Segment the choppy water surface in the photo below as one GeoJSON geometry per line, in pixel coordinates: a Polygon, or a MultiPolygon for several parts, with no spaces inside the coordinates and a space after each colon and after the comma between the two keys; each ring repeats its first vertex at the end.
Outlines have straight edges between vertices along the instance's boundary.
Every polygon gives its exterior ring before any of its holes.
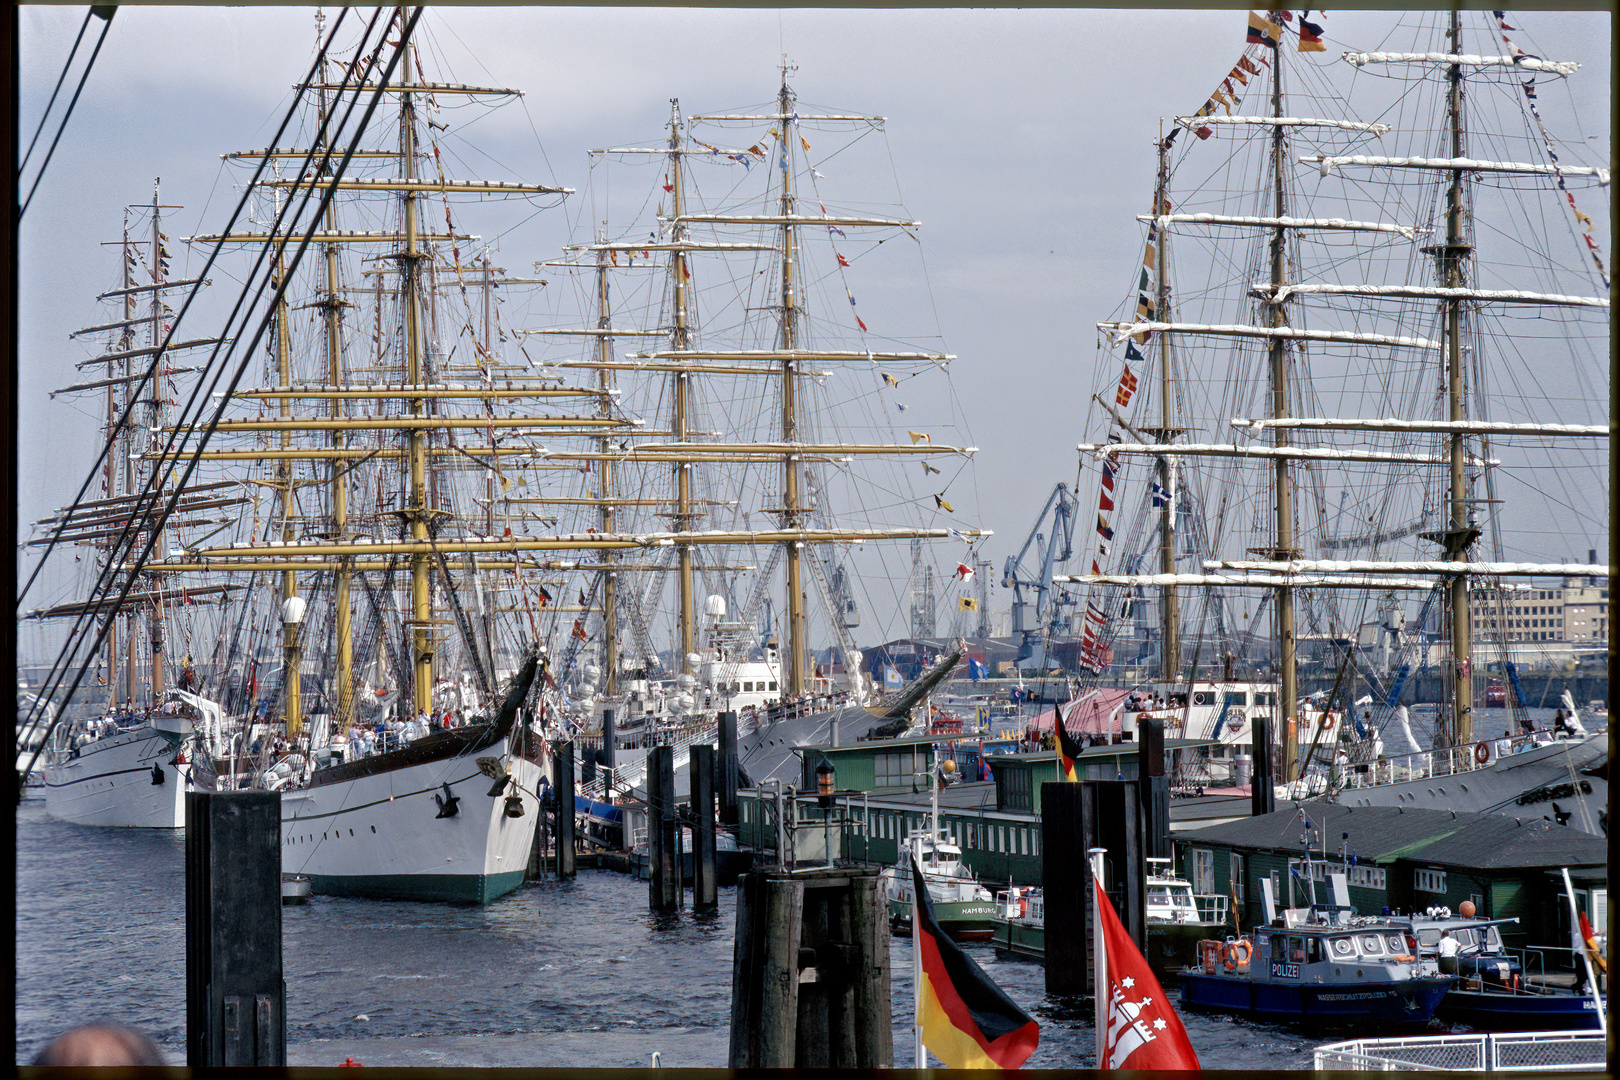
{"type": "MultiPolygon", "coordinates": [[[[735,889],[723,889],[718,914],[658,916],[647,911],[647,885],[614,873],[585,871],[573,883],[535,882],[487,907],[313,897],[307,906],[283,909],[290,1065],[334,1065],[350,1056],[371,1065],[550,1066],[624,1067],[648,1064],[655,1050],[667,1066],[724,1067],[728,1046],[735,889]]],[[[20,805],[17,826],[17,935],[16,1034],[18,1062],[26,1062],[61,1029],[93,1018],[114,1018],[151,1032],[177,1064],[184,1061],[184,836],[177,832],[84,828],[50,819],[37,799],[20,805]]],[[[1094,1040],[1089,1002],[1047,998],[1041,964],[999,956],[990,946],[970,946],[981,966],[1042,1024],[1041,1043],[1030,1067],[1092,1067],[1094,1040]]],[[[1188,1012],[1185,1023],[1206,1068],[1309,1069],[1314,1044],[1346,1033],[1309,1034],[1284,1026],[1188,1012]]],[[[896,1067],[912,1066],[910,944],[894,938],[892,997],[896,1067]]]]}

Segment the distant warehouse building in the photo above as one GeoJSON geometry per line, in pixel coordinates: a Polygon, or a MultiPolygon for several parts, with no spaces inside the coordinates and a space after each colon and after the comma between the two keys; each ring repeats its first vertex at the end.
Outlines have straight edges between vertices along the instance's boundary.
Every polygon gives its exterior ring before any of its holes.
{"type": "Polygon", "coordinates": [[[1236,895],[1245,928],[1263,920],[1261,880],[1269,877],[1279,906],[1289,905],[1291,884],[1301,905],[1305,904],[1303,853],[1308,844],[1316,880],[1342,867],[1347,873],[1351,903],[1360,914],[1407,913],[1441,905],[1456,912],[1464,901],[1472,900],[1481,918],[1519,918],[1518,925],[1501,928],[1509,946],[1569,946],[1569,920],[1559,869],[1569,868],[1575,881],[1577,905],[1599,926],[1607,921],[1606,839],[1543,818],[1398,807],[1352,807],[1315,801],[1293,808],[1176,834],[1177,861],[1197,892],[1236,895]]]}

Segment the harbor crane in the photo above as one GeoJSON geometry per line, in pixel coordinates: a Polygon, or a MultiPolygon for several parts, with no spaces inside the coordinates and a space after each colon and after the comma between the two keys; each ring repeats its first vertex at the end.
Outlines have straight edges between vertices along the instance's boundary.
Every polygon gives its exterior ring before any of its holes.
{"type": "Polygon", "coordinates": [[[1055,487],[1018,554],[1007,559],[1002,585],[1013,590],[1012,633],[1021,637],[1018,655],[1020,659],[1032,655],[1035,641],[1045,624],[1044,617],[1053,600],[1053,582],[1054,566],[1069,559],[1072,554],[1075,500],[1065,483],[1060,482],[1055,487]],[[1040,552],[1038,577],[1024,569],[1024,561],[1033,548],[1040,552]],[[1049,514],[1052,518],[1050,541],[1041,530],[1049,514]],[[1027,592],[1033,592],[1033,617],[1031,617],[1031,603],[1027,592]]]}

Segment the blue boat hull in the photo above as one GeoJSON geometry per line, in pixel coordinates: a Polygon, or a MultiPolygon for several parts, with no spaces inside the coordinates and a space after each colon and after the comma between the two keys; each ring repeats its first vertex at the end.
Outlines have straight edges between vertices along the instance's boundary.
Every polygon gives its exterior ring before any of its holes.
{"type": "Polygon", "coordinates": [[[1517,994],[1476,990],[1452,990],[1442,1001],[1437,1012],[1442,1019],[1485,1031],[1553,1031],[1598,1029],[1597,1007],[1591,997],[1568,994],[1517,994]]]}
{"type": "Polygon", "coordinates": [[[1428,1021],[1453,983],[1450,977],[1406,980],[1395,982],[1336,984],[1271,982],[1188,971],[1181,975],[1182,1004],[1278,1018],[1298,1018],[1340,1022],[1361,1021],[1412,1023],[1428,1021]]]}

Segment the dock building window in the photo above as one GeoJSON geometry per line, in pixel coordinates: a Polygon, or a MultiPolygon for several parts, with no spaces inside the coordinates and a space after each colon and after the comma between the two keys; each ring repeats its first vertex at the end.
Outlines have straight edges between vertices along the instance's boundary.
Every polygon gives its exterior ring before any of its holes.
{"type": "Polygon", "coordinates": [[[1427,892],[1444,893],[1446,889],[1446,872],[1432,869],[1416,869],[1414,875],[1414,889],[1427,892]]]}
{"type": "Polygon", "coordinates": [[[1369,867],[1354,866],[1349,869],[1348,883],[1352,886],[1371,889],[1386,890],[1386,871],[1369,867]]]}
{"type": "Polygon", "coordinates": [[[1012,809],[1033,810],[1031,772],[1026,768],[1009,768],[1000,771],[1002,797],[1006,808],[1012,809]]]}

